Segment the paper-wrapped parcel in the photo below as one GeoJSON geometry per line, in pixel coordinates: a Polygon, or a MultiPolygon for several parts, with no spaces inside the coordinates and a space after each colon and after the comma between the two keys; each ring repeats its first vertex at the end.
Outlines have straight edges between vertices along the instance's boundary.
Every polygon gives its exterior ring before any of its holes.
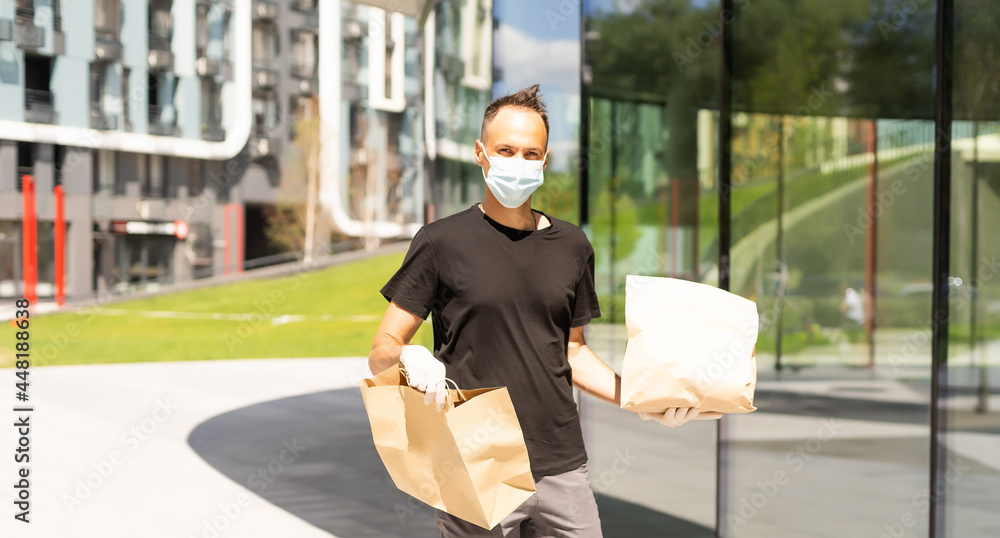
{"type": "Polygon", "coordinates": [[[755,344],[758,336],[758,311],[753,301],[708,285],[672,278],[626,275],[626,311],[627,341],[621,378],[621,408],[639,412],[659,412],[671,407],[694,407],[701,410],[728,413],[747,413],[755,410],[753,403],[756,380],[755,344]]]}

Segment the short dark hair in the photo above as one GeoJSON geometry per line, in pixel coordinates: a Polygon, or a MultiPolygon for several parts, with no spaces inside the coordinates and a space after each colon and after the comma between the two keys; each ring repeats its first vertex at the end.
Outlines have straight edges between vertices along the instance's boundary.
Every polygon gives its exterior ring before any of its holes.
{"type": "Polygon", "coordinates": [[[492,122],[501,109],[507,107],[515,107],[527,109],[538,113],[542,120],[545,128],[546,136],[546,146],[549,133],[549,125],[545,106],[541,98],[539,91],[539,84],[522,89],[512,94],[505,95],[493,101],[487,108],[484,114],[480,138],[483,139],[487,125],[492,122]]]}

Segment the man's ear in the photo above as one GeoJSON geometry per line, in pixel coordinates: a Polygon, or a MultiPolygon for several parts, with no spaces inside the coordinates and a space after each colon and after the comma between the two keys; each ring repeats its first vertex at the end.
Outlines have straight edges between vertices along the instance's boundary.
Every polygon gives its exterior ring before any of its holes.
{"type": "Polygon", "coordinates": [[[474,145],[474,158],[476,162],[479,166],[483,166],[483,159],[482,155],[485,151],[485,147],[481,140],[477,139],[474,145]]]}
{"type": "Polygon", "coordinates": [[[544,161],[543,166],[543,170],[547,169],[548,160],[551,148],[546,148],[545,158],[544,161]]]}

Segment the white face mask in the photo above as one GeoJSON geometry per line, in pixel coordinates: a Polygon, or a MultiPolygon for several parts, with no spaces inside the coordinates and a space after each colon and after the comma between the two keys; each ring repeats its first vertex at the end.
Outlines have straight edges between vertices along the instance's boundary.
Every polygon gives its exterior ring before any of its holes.
{"type": "Polygon", "coordinates": [[[521,158],[495,156],[491,158],[484,151],[483,155],[490,164],[489,174],[484,174],[484,178],[491,191],[500,203],[507,208],[516,208],[525,202],[530,196],[543,182],[543,176],[544,160],[528,160],[521,158]]]}

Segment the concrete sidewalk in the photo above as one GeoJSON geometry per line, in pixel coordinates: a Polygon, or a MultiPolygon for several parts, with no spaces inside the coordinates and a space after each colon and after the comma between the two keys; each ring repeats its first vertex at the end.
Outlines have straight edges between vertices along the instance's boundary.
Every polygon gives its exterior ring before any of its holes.
{"type": "MultiPolygon", "coordinates": [[[[267,502],[246,487],[223,475],[195,453],[186,441],[193,429],[213,416],[256,403],[306,393],[356,386],[365,359],[265,359],[39,367],[31,369],[31,425],[31,524],[23,525],[5,514],[0,525],[0,536],[60,538],[112,537],[175,538],[222,536],[245,537],[295,536],[304,538],[333,536],[267,502]]],[[[15,447],[14,428],[2,428],[2,447],[15,447]]],[[[4,484],[14,482],[13,466],[5,464],[4,484]]],[[[290,459],[279,443],[272,458],[290,459]]],[[[8,407],[4,422],[11,424],[15,418],[8,407]]],[[[13,378],[11,369],[0,370],[4,379],[13,378]]],[[[297,440],[287,439],[291,447],[297,440]]]]}
{"type": "MultiPolygon", "coordinates": [[[[259,538],[265,537],[436,538],[431,509],[399,492],[388,478],[374,449],[357,385],[366,370],[365,358],[233,360],[36,367],[31,375],[31,525],[20,524],[7,515],[0,524],[0,537],[259,538]]],[[[726,488],[737,516],[748,520],[740,536],[774,536],[800,528],[805,536],[879,535],[880,529],[914,507],[911,500],[927,483],[927,409],[911,391],[883,380],[870,382],[876,399],[834,396],[838,384],[816,381],[760,385],[756,413],[727,418],[733,469],[726,488]],[[758,498],[758,488],[781,471],[794,477],[748,517],[739,501],[758,498]],[[813,458],[800,467],[788,456],[808,449],[813,458]]],[[[715,421],[697,421],[681,428],[666,428],[587,397],[582,410],[593,484],[607,538],[656,536],[713,537],[716,491],[715,421]]],[[[960,483],[966,498],[954,516],[980,525],[986,538],[998,523],[990,492],[1000,476],[1000,430],[981,427],[949,434],[950,459],[961,458],[971,470],[960,483]]],[[[0,444],[15,446],[14,427],[0,429],[0,444]]],[[[4,465],[8,484],[14,481],[14,466],[4,465]]],[[[12,378],[12,369],[1,369],[0,377],[12,378]]],[[[5,420],[14,423],[15,415],[8,409],[5,420]]]]}

